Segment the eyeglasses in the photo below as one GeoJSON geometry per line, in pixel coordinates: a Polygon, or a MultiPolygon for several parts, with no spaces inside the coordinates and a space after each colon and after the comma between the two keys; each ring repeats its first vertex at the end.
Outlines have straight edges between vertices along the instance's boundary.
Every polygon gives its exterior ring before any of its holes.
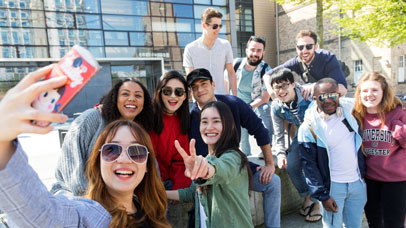
{"type": "Polygon", "coordinates": [[[291,83],[288,83],[284,82],[286,83],[281,83],[283,84],[279,86],[277,85],[272,86],[272,87],[274,91],[279,91],[281,89],[286,90],[291,83]]]}
{"type": "Polygon", "coordinates": [[[324,102],[328,99],[332,99],[330,100],[335,101],[339,98],[340,95],[337,93],[325,93],[327,94],[322,94],[317,97],[317,98],[320,102],[324,102]]]}
{"type": "Polygon", "coordinates": [[[217,30],[215,29],[220,28],[221,29],[223,25],[221,24],[215,24],[209,25],[211,24],[206,23],[206,25],[211,26],[213,30],[217,30]]]}
{"type": "Polygon", "coordinates": [[[128,156],[134,163],[141,164],[145,163],[147,160],[149,152],[146,146],[145,146],[138,144],[132,144],[124,148],[122,145],[113,143],[105,143],[100,150],[102,158],[105,162],[113,162],[117,160],[123,151],[124,150],[126,150],[128,156]]]}
{"type": "Polygon", "coordinates": [[[165,87],[162,89],[162,93],[166,96],[171,96],[174,92],[175,96],[180,97],[184,95],[185,94],[185,90],[182,88],[178,87],[174,89],[170,87],[165,87]]]}
{"type": "Polygon", "coordinates": [[[297,47],[301,52],[304,48],[305,46],[307,50],[309,50],[313,49],[314,44],[307,44],[305,45],[297,45],[297,47]]]}

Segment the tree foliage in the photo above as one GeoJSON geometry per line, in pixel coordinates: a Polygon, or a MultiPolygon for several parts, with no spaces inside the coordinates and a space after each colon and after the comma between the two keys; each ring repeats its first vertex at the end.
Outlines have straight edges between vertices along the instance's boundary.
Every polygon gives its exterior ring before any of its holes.
{"type": "Polygon", "coordinates": [[[377,46],[387,46],[391,47],[406,42],[406,0],[342,0],[340,6],[342,14],[341,17],[336,17],[332,20],[343,29],[341,33],[344,36],[348,36],[353,39],[373,44],[377,46]]]}

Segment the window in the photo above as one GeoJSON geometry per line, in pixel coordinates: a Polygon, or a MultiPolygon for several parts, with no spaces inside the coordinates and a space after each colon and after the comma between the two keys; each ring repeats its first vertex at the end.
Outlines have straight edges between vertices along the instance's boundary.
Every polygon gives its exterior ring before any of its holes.
{"type": "Polygon", "coordinates": [[[354,83],[356,84],[359,78],[362,76],[363,72],[363,64],[362,60],[355,60],[354,63],[354,83]]]}
{"type": "Polygon", "coordinates": [[[31,42],[30,33],[28,32],[24,32],[23,35],[24,44],[31,44],[31,42]]]}
{"type": "Polygon", "coordinates": [[[15,7],[15,2],[13,1],[9,1],[9,7],[11,8],[15,7]]]}
{"type": "Polygon", "coordinates": [[[6,18],[6,14],[5,10],[0,10],[0,18],[6,18]]]}
{"type": "Polygon", "coordinates": [[[130,40],[131,46],[151,46],[152,44],[152,37],[151,33],[137,32],[133,32],[131,33],[130,34],[130,40]]]}
{"type": "Polygon", "coordinates": [[[21,9],[25,9],[26,7],[26,3],[22,1],[20,3],[20,7],[21,9]]]}
{"type": "Polygon", "coordinates": [[[404,77],[405,73],[405,56],[399,56],[398,73],[398,82],[403,82],[405,81],[404,77]]]}
{"type": "Polygon", "coordinates": [[[121,45],[128,46],[128,33],[126,32],[106,32],[104,33],[105,37],[105,41],[106,45],[121,45]]]}
{"type": "Polygon", "coordinates": [[[2,31],[1,34],[1,44],[10,44],[9,33],[6,31],[2,31]]]}
{"type": "Polygon", "coordinates": [[[13,19],[17,18],[17,13],[15,11],[11,11],[10,14],[10,18],[15,18],[13,19]]]}
{"type": "Polygon", "coordinates": [[[21,12],[21,17],[22,19],[26,19],[28,17],[26,12],[21,12]]]}
{"type": "Polygon", "coordinates": [[[20,44],[19,33],[20,32],[14,31],[12,32],[13,42],[15,44],[20,44]]]}

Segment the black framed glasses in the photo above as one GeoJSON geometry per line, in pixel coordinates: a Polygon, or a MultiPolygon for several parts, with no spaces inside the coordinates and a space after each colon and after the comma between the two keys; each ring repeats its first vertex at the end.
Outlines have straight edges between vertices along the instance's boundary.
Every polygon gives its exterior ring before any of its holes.
{"type": "Polygon", "coordinates": [[[322,94],[317,97],[317,98],[320,102],[324,102],[328,99],[332,99],[330,100],[335,101],[339,98],[340,95],[337,93],[324,93],[326,94],[322,94]]]}
{"type": "Polygon", "coordinates": [[[141,164],[145,163],[147,160],[149,152],[146,146],[138,144],[132,144],[126,147],[123,147],[122,145],[114,143],[105,143],[100,150],[102,159],[106,162],[112,162],[116,161],[124,150],[126,151],[128,156],[134,163],[141,164]]]}
{"type": "Polygon", "coordinates": [[[213,30],[215,30],[219,28],[221,29],[223,25],[221,24],[213,24],[211,25],[207,23],[205,24],[208,25],[210,28],[211,26],[213,30]]]}
{"type": "Polygon", "coordinates": [[[304,45],[297,45],[297,47],[301,52],[305,47],[308,51],[309,50],[313,49],[314,45],[315,44],[308,44],[304,45]]]}
{"type": "Polygon", "coordinates": [[[291,83],[283,82],[285,83],[283,83],[280,85],[273,85],[272,87],[274,91],[279,91],[281,89],[286,90],[289,86],[291,83]]]}
{"type": "Polygon", "coordinates": [[[185,90],[182,88],[178,87],[173,89],[172,87],[163,87],[162,89],[162,93],[166,96],[170,96],[174,93],[176,97],[181,97],[185,94],[185,90]]]}

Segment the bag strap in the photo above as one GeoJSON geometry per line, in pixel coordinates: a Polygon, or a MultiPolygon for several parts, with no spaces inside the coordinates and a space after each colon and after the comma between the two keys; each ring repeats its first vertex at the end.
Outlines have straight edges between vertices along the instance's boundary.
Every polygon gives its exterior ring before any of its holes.
{"type": "Polygon", "coordinates": [[[306,83],[313,83],[318,81],[313,77],[305,63],[298,57],[297,56],[298,63],[299,61],[299,66],[302,72],[301,79],[306,83]]]}
{"type": "Polygon", "coordinates": [[[305,118],[304,119],[303,125],[304,124],[308,127],[316,143],[317,143],[317,137],[310,123],[311,123],[309,119],[305,118]]]}
{"type": "Polygon", "coordinates": [[[240,66],[243,59],[242,58],[238,58],[236,62],[234,64],[234,71],[236,72],[239,67],[240,66]]]}

